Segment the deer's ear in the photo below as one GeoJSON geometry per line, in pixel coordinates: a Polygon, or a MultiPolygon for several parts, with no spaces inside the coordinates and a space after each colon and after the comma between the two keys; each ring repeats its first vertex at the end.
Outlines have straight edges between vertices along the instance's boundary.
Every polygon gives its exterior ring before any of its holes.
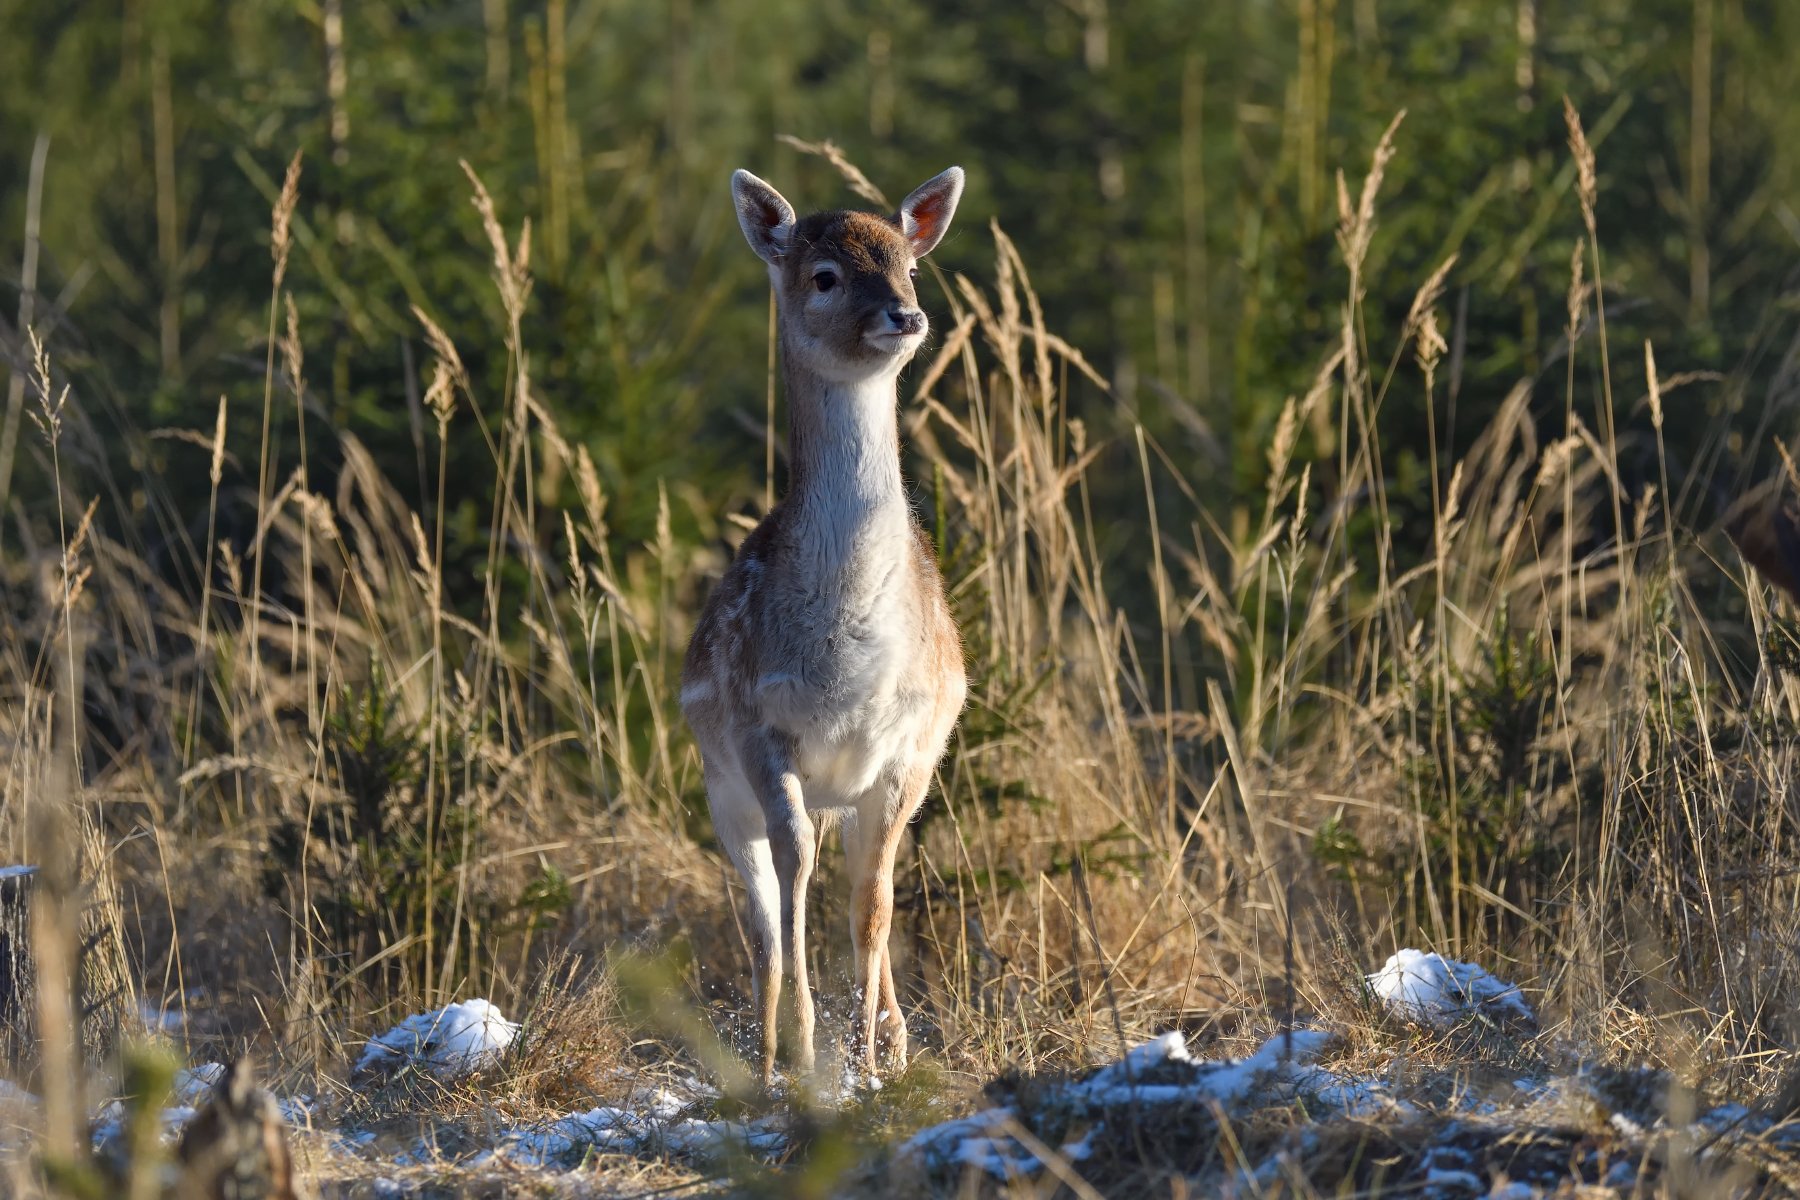
{"type": "Polygon", "coordinates": [[[747,171],[739,169],[732,176],[733,199],[742,231],[752,250],[761,258],[772,265],[786,252],[796,216],[792,206],[769,184],[747,171]]]}
{"type": "Polygon", "coordinates": [[[899,223],[916,257],[925,257],[938,244],[948,229],[964,187],[964,173],[960,167],[952,166],[919,187],[906,198],[899,209],[899,223]]]}

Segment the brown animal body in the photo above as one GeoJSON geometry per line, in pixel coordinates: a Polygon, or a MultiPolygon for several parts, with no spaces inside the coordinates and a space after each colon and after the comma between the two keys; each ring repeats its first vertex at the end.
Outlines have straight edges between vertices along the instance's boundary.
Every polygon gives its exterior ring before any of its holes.
{"type": "Polygon", "coordinates": [[[1723,522],[1726,532],[1747,562],[1792,599],[1800,604],[1800,506],[1788,489],[1785,478],[1778,478],[1745,494],[1727,513],[1723,522]]]}
{"type": "Polygon", "coordinates": [[[928,326],[915,295],[916,262],[941,240],[960,196],[963,173],[954,167],[914,191],[893,219],[857,212],[826,212],[800,220],[779,193],[746,171],[733,175],[733,194],[744,235],[767,265],[776,294],[790,421],[789,492],[748,537],[705,605],[684,664],[681,702],[701,750],[714,829],[748,887],[763,1082],[773,1079],[783,975],[794,981],[798,1068],[813,1070],[813,1007],[805,956],[807,892],[821,824],[842,823],[852,886],[850,921],[855,955],[854,1054],[872,1075],[881,1050],[903,1063],[907,1044],[888,950],[895,856],[906,825],[920,805],[966,695],[965,664],[935,557],[907,502],[899,454],[896,377],[922,343],[928,326]]]}

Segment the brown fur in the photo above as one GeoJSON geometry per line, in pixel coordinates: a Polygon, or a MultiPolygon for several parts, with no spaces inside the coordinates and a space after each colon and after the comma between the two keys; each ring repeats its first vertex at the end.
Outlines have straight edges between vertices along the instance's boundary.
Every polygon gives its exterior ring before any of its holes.
{"type": "Polygon", "coordinates": [[[704,607],[684,665],[682,703],[700,746],[715,829],[749,888],[764,1081],[772,1078],[777,1045],[776,1018],[784,973],[794,978],[798,1066],[811,1072],[813,1009],[804,953],[807,892],[816,850],[815,821],[843,820],[852,882],[850,921],[856,956],[856,1054],[873,1073],[878,1041],[903,1061],[905,1045],[887,942],[892,917],[893,863],[907,823],[921,804],[966,692],[961,647],[934,555],[909,508],[900,474],[896,377],[925,335],[913,285],[916,257],[936,244],[953,212],[962,177],[953,169],[916,192],[893,220],[864,213],[830,212],[798,220],[777,192],[743,172],[733,180],[746,238],[769,265],[777,296],[790,417],[790,492],[746,539],[704,607]]]}
{"type": "Polygon", "coordinates": [[[1752,490],[1738,501],[1724,519],[1726,532],[1747,562],[1793,600],[1800,603],[1800,507],[1789,493],[1784,480],[1778,479],[1752,490]]]}

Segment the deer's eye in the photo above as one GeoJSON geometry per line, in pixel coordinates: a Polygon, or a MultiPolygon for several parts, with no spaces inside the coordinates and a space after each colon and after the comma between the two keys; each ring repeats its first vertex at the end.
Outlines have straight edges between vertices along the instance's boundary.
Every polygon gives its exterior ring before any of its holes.
{"type": "Polygon", "coordinates": [[[819,270],[813,275],[812,280],[818,292],[823,293],[828,292],[837,284],[837,278],[834,272],[827,270],[819,270]]]}
{"type": "Polygon", "coordinates": [[[918,271],[916,267],[908,270],[909,279],[916,282],[918,275],[918,271]]]}

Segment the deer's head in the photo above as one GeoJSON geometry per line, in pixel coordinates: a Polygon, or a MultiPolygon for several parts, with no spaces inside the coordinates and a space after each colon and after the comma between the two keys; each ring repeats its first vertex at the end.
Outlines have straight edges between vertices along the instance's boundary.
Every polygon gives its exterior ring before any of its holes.
{"type": "Polygon", "coordinates": [[[963,171],[953,166],[914,190],[891,218],[855,211],[831,211],[797,219],[793,207],[769,184],[742,169],[734,173],[731,186],[740,224],[752,249],[768,264],[782,319],[784,349],[797,366],[837,381],[850,382],[897,371],[921,346],[929,325],[916,296],[917,262],[937,245],[949,227],[963,187],[963,171]]]}

